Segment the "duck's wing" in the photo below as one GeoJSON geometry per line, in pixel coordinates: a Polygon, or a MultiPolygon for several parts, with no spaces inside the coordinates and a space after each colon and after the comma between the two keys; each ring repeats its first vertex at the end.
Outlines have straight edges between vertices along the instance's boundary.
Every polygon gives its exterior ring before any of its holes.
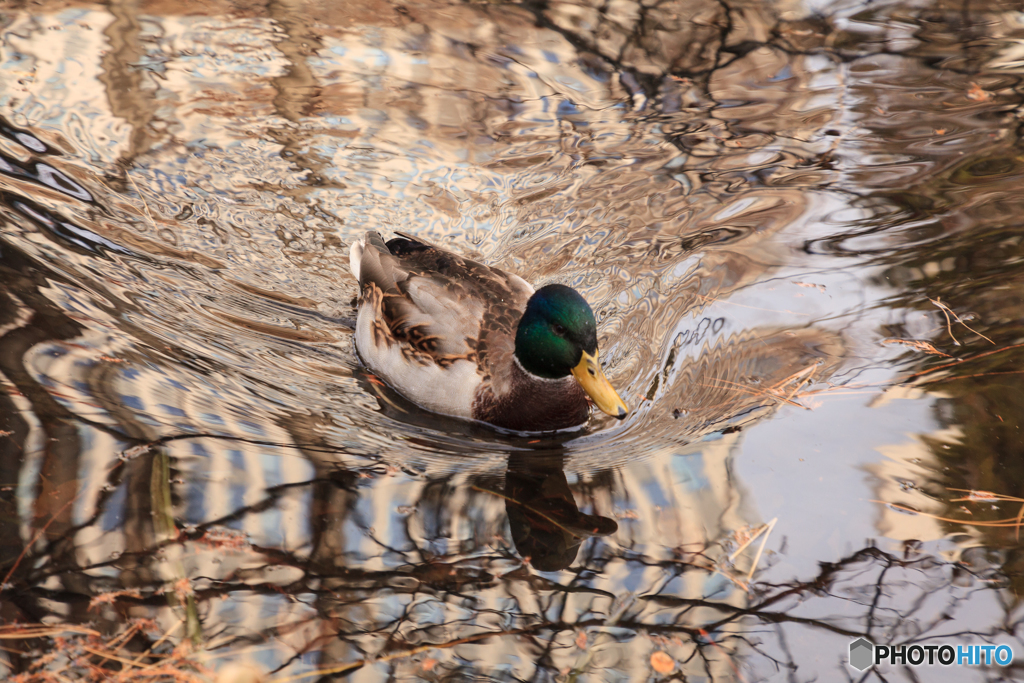
{"type": "Polygon", "coordinates": [[[373,328],[374,344],[401,345],[404,354],[422,364],[433,363],[444,366],[463,359],[477,362],[484,376],[495,362],[511,362],[516,325],[533,290],[522,278],[470,260],[407,236],[391,239],[386,245],[378,233],[369,232],[359,250],[352,248],[353,272],[358,278],[363,299],[377,308],[373,328]]]}

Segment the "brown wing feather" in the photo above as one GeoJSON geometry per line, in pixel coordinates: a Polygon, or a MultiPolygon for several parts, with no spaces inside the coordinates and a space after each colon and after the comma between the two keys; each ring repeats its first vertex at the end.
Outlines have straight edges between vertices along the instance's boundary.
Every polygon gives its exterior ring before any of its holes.
{"type": "Polygon", "coordinates": [[[487,383],[499,394],[506,388],[513,354],[516,327],[532,290],[522,279],[419,241],[405,234],[385,244],[377,233],[368,233],[359,268],[361,290],[365,298],[374,285],[382,294],[379,319],[395,342],[411,348],[419,362],[433,362],[443,366],[459,359],[474,360],[487,383]]]}

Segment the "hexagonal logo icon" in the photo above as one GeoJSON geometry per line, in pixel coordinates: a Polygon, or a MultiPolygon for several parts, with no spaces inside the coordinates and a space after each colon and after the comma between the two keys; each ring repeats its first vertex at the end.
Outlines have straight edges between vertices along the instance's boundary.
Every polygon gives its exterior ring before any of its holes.
{"type": "Polygon", "coordinates": [[[849,662],[851,666],[860,671],[863,671],[872,666],[874,657],[874,647],[872,643],[863,638],[859,638],[849,644],[849,662]]]}

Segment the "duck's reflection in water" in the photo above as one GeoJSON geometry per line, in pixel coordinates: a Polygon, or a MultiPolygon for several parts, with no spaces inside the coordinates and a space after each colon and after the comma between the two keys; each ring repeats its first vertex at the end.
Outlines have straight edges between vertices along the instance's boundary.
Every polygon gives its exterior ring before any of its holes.
{"type": "Polygon", "coordinates": [[[569,487],[563,467],[564,453],[558,452],[542,454],[517,454],[510,456],[505,479],[505,505],[513,541],[519,554],[539,571],[556,571],[564,569],[572,564],[582,543],[589,538],[614,534],[619,529],[615,519],[581,512],[569,487]]]}

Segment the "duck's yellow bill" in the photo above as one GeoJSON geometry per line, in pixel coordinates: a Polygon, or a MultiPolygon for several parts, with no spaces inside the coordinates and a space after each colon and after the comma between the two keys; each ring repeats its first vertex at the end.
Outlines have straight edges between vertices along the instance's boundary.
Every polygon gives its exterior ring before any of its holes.
{"type": "Polygon", "coordinates": [[[592,356],[583,350],[581,360],[577,366],[573,368],[572,373],[582,387],[595,403],[599,409],[608,414],[619,419],[625,418],[628,413],[628,408],[604,375],[597,359],[597,352],[592,356]]]}

